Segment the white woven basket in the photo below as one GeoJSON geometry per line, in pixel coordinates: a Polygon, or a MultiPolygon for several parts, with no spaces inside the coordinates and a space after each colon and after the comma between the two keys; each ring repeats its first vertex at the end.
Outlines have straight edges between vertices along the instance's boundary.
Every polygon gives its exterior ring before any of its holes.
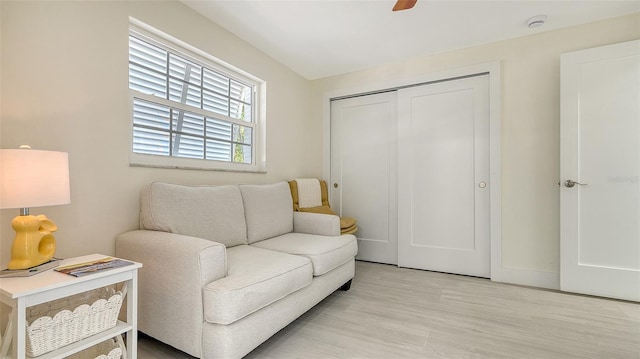
{"type": "Polygon", "coordinates": [[[52,301],[27,308],[26,352],[29,357],[35,357],[83,339],[95,334],[114,327],[117,322],[118,316],[123,299],[123,294],[112,289],[105,287],[52,301]]]}
{"type": "Polygon", "coordinates": [[[68,357],[66,359],[121,359],[123,354],[123,350],[121,346],[112,339],[107,340],[68,357]]]}

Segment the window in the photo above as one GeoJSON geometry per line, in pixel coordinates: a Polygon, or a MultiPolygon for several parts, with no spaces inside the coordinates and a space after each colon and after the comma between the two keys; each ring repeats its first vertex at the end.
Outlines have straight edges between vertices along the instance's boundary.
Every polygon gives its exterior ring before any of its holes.
{"type": "Polygon", "coordinates": [[[131,29],[129,36],[129,86],[132,96],[132,165],[246,171],[263,171],[264,142],[259,106],[265,83],[249,75],[231,69],[216,59],[197,50],[190,51],[182,45],[131,29]]]}

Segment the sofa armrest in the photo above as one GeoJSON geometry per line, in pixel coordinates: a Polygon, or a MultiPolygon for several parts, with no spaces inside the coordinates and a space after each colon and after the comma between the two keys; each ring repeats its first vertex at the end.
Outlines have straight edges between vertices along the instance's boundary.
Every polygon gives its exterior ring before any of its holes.
{"type": "Polygon", "coordinates": [[[322,214],[306,212],[294,212],[294,227],[293,231],[296,233],[303,233],[330,236],[338,236],[341,234],[340,229],[340,220],[338,216],[334,215],[322,214]]]}
{"type": "Polygon", "coordinates": [[[143,263],[143,267],[139,270],[139,330],[176,347],[193,349],[199,352],[201,347],[201,339],[199,335],[193,335],[203,322],[202,289],[205,285],[226,275],[226,248],[222,244],[204,239],[159,231],[137,230],[118,235],[116,239],[116,256],[143,263]]]}

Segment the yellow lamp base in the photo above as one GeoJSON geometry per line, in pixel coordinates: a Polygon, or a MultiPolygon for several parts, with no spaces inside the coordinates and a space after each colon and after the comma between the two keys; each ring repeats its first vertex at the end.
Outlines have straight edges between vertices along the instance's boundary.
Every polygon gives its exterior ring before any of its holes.
{"type": "Polygon", "coordinates": [[[56,225],[44,215],[33,216],[33,215],[16,216],[12,222],[12,226],[16,233],[12,247],[11,260],[8,265],[8,269],[12,270],[21,269],[25,269],[37,266],[51,260],[55,253],[56,243],[55,238],[51,233],[58,229],[56,225]]]}

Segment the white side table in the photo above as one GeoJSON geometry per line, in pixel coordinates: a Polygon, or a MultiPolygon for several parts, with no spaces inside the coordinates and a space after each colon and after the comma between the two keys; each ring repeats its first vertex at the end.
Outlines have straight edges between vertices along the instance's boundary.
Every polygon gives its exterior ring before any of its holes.
{"type": "MultiPolygon", "coordinates": [[[[131,359],[137,358],[137,270],[143,266],[135,261],[133,265],[112,269],[82,277],[76,277],[51,270],[29,277],[0,278],[0,300],[12,307],[8,327],[1,341],[0,352],[0,358],[26,358],[26,308],[31,306],[102,287],[124,282],[127,288],[126,303],[127,311],[126,322],[119,321],[115,327],[82,340],[42,355],[37,359],[54,358],[61,358],[90,347],[110,338],[126,333],[126,358],[131,359]],[[12,353],[8,353],[11,342],[12,353]]],[[[85,256],[62,260],[59,266],[63,266],[92,261],[107,257],[99,254],[85,256]]]]}

